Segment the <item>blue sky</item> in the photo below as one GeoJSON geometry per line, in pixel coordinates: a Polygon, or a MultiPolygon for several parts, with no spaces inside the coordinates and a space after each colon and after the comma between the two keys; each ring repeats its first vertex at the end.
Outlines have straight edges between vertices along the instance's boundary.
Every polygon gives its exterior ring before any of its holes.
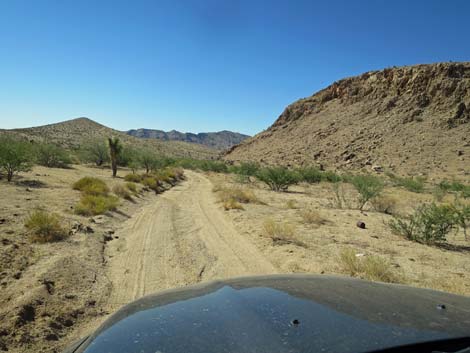
{"type": "Polygon", "coordinates": [[[108,126],[122,130],[141,127],[198,132],[224,129],[254,134],[268,127],[289,103],[309,95],[341,78],[384,67],[444,61],[470,61],[470,1],[411,1],[344,1],[170,0],[166,1],[120,0],[0,0],[0,128],[26,127],[61,121],[81,116],[86,116],[108,126]]]}

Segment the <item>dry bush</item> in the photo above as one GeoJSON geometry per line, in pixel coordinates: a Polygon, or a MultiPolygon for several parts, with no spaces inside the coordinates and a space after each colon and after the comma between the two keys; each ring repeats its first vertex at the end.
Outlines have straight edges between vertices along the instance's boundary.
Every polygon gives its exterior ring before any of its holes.
{"type": "Polygon", "coordinates": [[[142,180],[143,179],[141,175],[132,173],[131,174],[127,174],[124,178],[125,181],[128,182],[140,183],[142,180]]]}
{"type": "Polygon", "coordinates": [[[244,207],[238,207],[237,204],[257,203],[261,203],[254,193],[250,190],[243,189],[239,188],[223,187],[219,186],[214,186],[214,191],[215,189],[218,195],[219,201],[223,203],[226,209],[225,205],[231,206],[229,205],[237,206],[233,208],[242,209],[244,207]]]}
{"type": "Polygon", "coordinates": [[[83,194],[79,202],[75,207],[75,213],[80,215],[87,216],[93,216],[102,214],[108,211],[115,211],[119,204],[119,200],[116,196],[102,195],[97,195],[83,194]]]}
{"type": "Polygon", "coordinates": [[[263,229],[265,237],[271,238],[274,244],[278,245],[289,244],[293,244],[299,246],[305,247],[305,244],[295,239],[295,230],[293,226],[287,223],[283,223],[277,222],[271,219],[267,219],[263,224],[263,229]]]}
{"type": "Polygon", "coordinates": [[[30,241],[39,243],[43,243],[57,241],[64,239],[68,233],[62,225],[59,216],[55,214],[51,214],[40,210],[37,210],[32,213],[28,217],[25,222],[25,226],[28,230],[30,234],[29,237],[30,241]]]}
{"type": "Polygon", "coordinates": [[[396,213],[397,211],[397,201],[394,197],[384,195],[380,195],[380,196],[374,198],[370,200],[370,202],[372,206],[375,211],[391,215],[396,213]]]}
{"type": "Polygon", "coordinates": [[[162,184],[161,180],[154,176],[150,177],[146,177],[142,180],[142,184],[144,185],[155,192],[157,194],[161,192],[161,188],[162,184]]]}
{"type": "Polygon", "coordinates": [[[381,257],[370,255],[358,257],[353,249],[344,249],[340,254],[339,261],[342,270],[352,276],[374,281],[394,283],[398,283],[402,282],[401,276],[394,272],[390,263],[381,257]]]}
{"type": "Polygon", "coordinates": [[[304,222],[313,225],[319,226],[324,225],[328,223],[328,220],[324,218],[320,215],[318,211],[312,210],[301,210],[300,214],[304,222]]]}
{"type": "Polygon", "coordinates": [[[79,180],[73,184],[73,189],[78,190],[84,193],[91,195],[106,195],[109,191],[109,189],[104,181],[100,179],[92,177],[84,177],[79,180]]]}
{"type": "Polygon", "coordinates": [[[113,188],[113,193],[118,196],[124,199],[131,201],[132,199],[131,193],[130,192],[127,187],[124,186],[119,184],[120,185],[115,185],[113,188]]]}
{"type": "Polygon", "coordinates": [[[243,210],[244,209],[242,205],[240,203],[233,199],[229,199],[223,202],[223,206],[226,211],[233,209],[243,210]]]}

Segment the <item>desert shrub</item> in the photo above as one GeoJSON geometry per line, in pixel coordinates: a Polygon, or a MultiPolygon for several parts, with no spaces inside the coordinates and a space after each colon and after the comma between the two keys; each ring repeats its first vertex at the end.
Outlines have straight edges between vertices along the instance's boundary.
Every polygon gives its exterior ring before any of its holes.
{"type": "Polygon", "coordinates": [[[258,164],[253,162],[243,162],[238,165],[230,166],[228,169],[229,172],[240,175],[247,176],[255,176],[259,169],[260,168],[258,164]]]}
{"type": "Polygon", "coordinates": [[[102,166],[105,162],[106,163],[110,161],[109,154],[109,150],[107,145],[105,141],[100,139],[92,140],[82,142],[81,147],[79,153],[80,157],[83,162],[94,163],[98,166],[102,166]]]}
{"type": "Polygon", "coordinates": [[[115,185],[112,190],[114,194],[124,199],[131,201],[133,199],[129,190],[126,186],[122,185],[118,184],[120,185],[115,185]]]}
{"type": "Polygon", "coordinates": [[[295,244],[301,246],[306,246],[302,242],[298,241],[294,238],[295,234],[295,230],[293,226],[287,223],[277,222],[271,219],[266,219],[263,224],[263,232],[265,236],[272,239],[274,243],[279,245],[286,244],[295,244]]]}
{"type": "Polygon", "coordinates": [[[467,185],[454,180],[450,181],[444,180],[445,181],[441,181],[438,185],[438,189],[445,193],[452,192],[452,193],[461,194],[459,195],[465,198],[470,198],[470,185],[467,185]]]}
{"type": "Polygon", "coordinates": [[[395,177],[394,182],[395,186],[400,186],[411,192],[420,193],[424,192],[425,184],[425,180],[427,180],[423,177],[404,177],[406,178],[395,177]]]}
{"type": "Polygon", "coordinates": [[[396,211],[397,204],[397,200],[390,196],[380,195],[376,197],[371,199],[370,202],[372,206],[375,211],[391,215],[395,213],[396,211]]]}
{"type": "Polygon", "coordinates": [[[375,176],[371,175],[356,175],[351,178],[351,184],[355,187],[359,194],[359,209],[362,210],[366,203],[373,198],[379,196],[383,189],[384,185],[381,179],[375,176]]]}
{"type": "Polygon", "coordinates": [[[343,179],[339,174],[337,174],[332,171],[324,171],[322,175],[322,179],[327,182],[334,183],[338,183],[344,180],[343,179]]]}
{"type": "Polygon", "coordinates": [[[199,164],[199,168],[197,169],[200,169],[204,171],[209,171],[221,173],[227,173],[228,171],[228,166],[223,162],[218,161],[204,160],[206,161],[201,161],[199,164]]]}
{"type": "Polygon", "coordinates": [[[239,188],[235,188],[223,187],[220,186],[214,190],[218,193],[218,197],[221,202],[230,204],[243,203],[260,203],[259,199],[256,196],[251,190],[248,190],[239,188]]]}
{"type": "Polygon", "coordinates": [[[75,207],[75,213],[80,215],[87,216],[93,216],[102,214],[109,211],[115,211],[119,204],[119,200],[116,196],[105,195],[83,194],[79,202],[75,207]]]}
{"type": "Polygon", "coordinates": [[[83,177],[73,184],[73,189],[80,191],[86,194],[95,195],[106,195],[109,191],[108,187],[104,181],[98,178],[92,177],[83,177]]]}
{"type": "Polygon", "coordinates": [[[308,183],[319,183],[324,180],[326,180],[324,174],[320,169],[313,167],[303,167],[305,168],[300,168],[296,170],[299,176],[299,181],[305,182],[308,183]]]}
{"type": "Polygon", "coordinates": [[[128,182],[140,183],[142,180],[142,176],[138,174],[131,173],[126,175],[125,174],[124,180],[128,182]]]}
{"type": "Polygon", "coordinates": [[[465,204],[460,202],[456,202],[451,206],[452,208],[453,213],[454,211],[454,219],[455,223],[458,227],[462,228],[464,235],[464,236],[467,241],[468,234],[468,230],[470,227],[470,204],[465,204]]]}
{"type": "Polygon", "coordinates": [[[299,213],[303,221],[308,224],[313,225],[319,226],[324,225],[328,223],[327,219],[326,219],[320,215],[318,211],[306,209],[307,210],[303,210],[299,213]]]}
{"type": "Polygon", "coordinates": [[[65,229],[62,225],[60,219],[58,215],[45,212],[40,210],[36,210],[28,216],[25,222],[25,226],[28,230],[30,234],[29,237],[32,242],[36,242],[41,243],[57,241],[64,239],[67,235],[67,231],[65,229]]]}
{"type": "Polygon", "coordinates": [[[142,183],[144,185],[155,192],[155,193],[159,193],[161,192],[162,182],[154,176],[151,176],[143,178],[142,183]]]}
{"type": "Polygon", "coordinates": [[[66,168],[72,163],[70,156],[67,151],[60,147],[53,144],[39,144],[35,149],[35,159],[38,164],[46,167],[53,168],[66,168]]]}
{"type": "Polygon", "coordinates": [[[295,200],[288,200],[286,203],[286,208],[289,209],[294,209],[298,208],[297,201],[295,200]]]}
{"type": "Polygon", "coordinates": [[[234,199],[228,199],[224,201],[223,202],[223,206],[226,211],[234,209],[242,210],[244,209],[242,205],[234,199]]]}
{"type": "Polygon", "coordinates": [[[137,185],[135,183],[131,182],[126,182],[126,184],[125,184],[128,190],[134,194],[137,194],[138,193],[137,189],[137,185]]]}
{"type": "Polygon", "coordinates": [[[158,162],[157,157],[152,151],[148,150],[141,150],[137,152],[137,161],[140,166],[145,169],[147,175],[152,170],[156,170],[158,162]]]}
{"type": "Polygon", "coordinates": [[[30,144],[26,142],[3,136],[5,137],[0,137],[0,168],[3,169],[7,177],[7,181],[10,182],[12,179],[15,173],[22,172],[30,170],[32,159],[33,161],[33,156],[30,144]]]}
{"type": "Polygon", "coordinates": [[[297,173],[286,168],[282,167],[268,167],[266,168],[262,168],[256,175],[258,179],[266,184],[271,190],[276,191],[287,191],[288,187],[299,182],[299,177],[297,173]]]}
{"type": "Polygon", "coordinates": [[[433,203],[432,204],[422,205],[411,215],[403,217],[396,217],[389,222],[390,229],[395,233],[403,236],[410,240],[426,244],[432,244],[438,242],[446,241],[446,235],[452,230],[455,225],[455,217],[453,207],[446,205],[439,206],[433,203]]]}
{"type": "Polygon", "coordinates": [[[377,256],[370,255],[358,257],[353,249],[344,249],[340,254],[339,262],[341,267],[344,272],[352,276],[374,281],[393,283],[401,282],[401,276],[394,272],[392,267],[389,262],[382,258],[377,256]]]}

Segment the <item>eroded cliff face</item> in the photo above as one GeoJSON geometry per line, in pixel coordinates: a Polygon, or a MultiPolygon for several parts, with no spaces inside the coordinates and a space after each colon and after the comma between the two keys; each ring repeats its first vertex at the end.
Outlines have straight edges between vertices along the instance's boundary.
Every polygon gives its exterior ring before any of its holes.
{"type": "Polygon", "coordinates": [[[307,98],[301,99],[287,107],[270,128],[233,148],[225,157],[228,161],[253,160],[261,163],[291,165],[320,164],[339,169],[366,168],[376,163],[402,174],[451,174],[464,176],[466,172],[470,172],[470,63],[440,63],[387,69],[365,73],[359,76],[343,79],[307,98]]]}

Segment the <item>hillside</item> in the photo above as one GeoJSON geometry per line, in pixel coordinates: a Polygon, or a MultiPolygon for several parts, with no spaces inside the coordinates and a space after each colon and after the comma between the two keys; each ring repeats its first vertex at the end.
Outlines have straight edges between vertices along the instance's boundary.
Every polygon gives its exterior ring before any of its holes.
{"type": "Polygon", "coordinates": [[[104,139],[113,136],[119,137],[124,144],[140,148],[145,147],[150,148],[159,153],[165,155],[177,157],[208,158],[216,158],[217,152],[204,146],[178,141],[165,141],[141,139],[110,128],[95,122],[87,118],[78,118],[59,123],[29,128],[6,130],[0,130],[0,134],[12,134],[29,140],[38,141],[45,141],[63,146],[69,148],[77,148],[85,141],[99,138],[104,139]]]}
{"type": "Polygon", "coordinates": [[[287,107],[271,127],[228,151],[224,158],[229,161],[253,160],[268,164],[299,165],[315,164],[337,169],[347,169],[370,168],[375,165],[404,174],[454,175],[460,177],[470,174],[470,62],[460,63],[443,63],[384,69],[341,80],[307,98],[301,99],[287,107]]]}
{"type": "Polygon", "coordinates": [[[167,132],[160,130],[148,129],[140,128],[142,129],[130,130],[126,132],[129,135],[142,138],[150,138],[168,141],[181,141],[205,145],[205,146],[219,150],[224,150],[238,144],[250,136],[238,133],[224,130],[219,132],[201,133],[193,134],[195,133],[184,133],[174,130],[167,132]]]}

